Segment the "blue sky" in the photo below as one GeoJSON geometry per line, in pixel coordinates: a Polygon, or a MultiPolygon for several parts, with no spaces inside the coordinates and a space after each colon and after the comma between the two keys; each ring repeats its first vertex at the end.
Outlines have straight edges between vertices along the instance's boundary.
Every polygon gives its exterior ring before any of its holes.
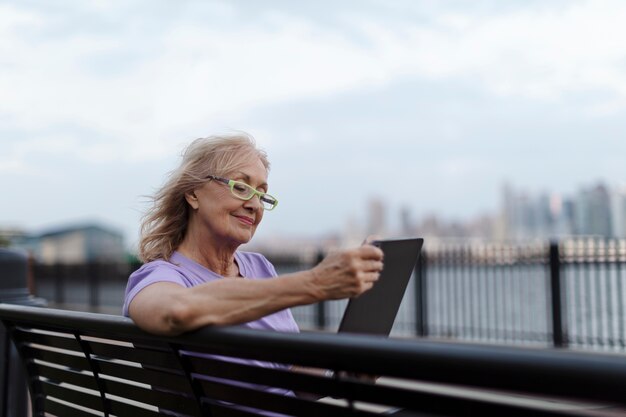
{"type": "Polygon", "coordinates": [[[77,221],[98,221],[123,230],[129,243],[135,242],[141,212],[146,208],[141,196],[152,193],[176,164],[185,144],[197,137],[235,129],[249,131],[268,152],[273,165],[269,188],[280,200],[280,208],[266,216],[258,238],[279,234],[317,234],[341,229],[348,220],[363,222],[368,199],[375,196],[385,199],[392,217],[404,205],[410,207],[416,218],[433,212],[445,218],[466,218],[498,209],[500,187],[504,181],[532,190],[549,190],[569,193],[600,180],[618,186],[626,179],[626,31],[626,3],[615,1],[404,1],[288,2],[138,1],[134,2],[8,1],[0,3],[0,124],[0,225],[36,230],[77,221]]]}

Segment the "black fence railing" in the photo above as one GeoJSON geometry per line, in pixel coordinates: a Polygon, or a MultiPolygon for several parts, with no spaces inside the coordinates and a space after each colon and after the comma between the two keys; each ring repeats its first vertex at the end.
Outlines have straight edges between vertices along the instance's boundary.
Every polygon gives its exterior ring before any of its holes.
{"type": "Polygon", "coordinates": [[[560,257],[550,259],[550,249],[558,250],[558,244],[529,243],[525,244],[445,245],[433,249],[426,254],[422,268],[421,301],[425,303],[427,319],[423,325],[423,335],[438,337],[510,343],[557,344],[554,329],[559,328],[560,316],[554,312],[560,310],[560,278],[551,274],[551,259],[558,265],[560,257]]]}
{"type": "Polygon", "coordinates": [[[121,312],[125,289],[128,277],[140,265],[123,263],[97,262],[76,264],[47,264],[33,263],[31,267],[33,292],[46,300],[53,305],[61,306],[70,309],[96,310],[100,309],[121,312]]]}
{"type": "MultiPolygon", "coordinates": [[[[468,244],[428,244],[423,252],[402,304],[391,336],[407,337],[419,336],[481,342],[566,347],[620,351],[626,350],[626,241],[589,238],[547,242],[468,244]]],[[[37,295],[49,300],[53,305],[93,310],[120,311],[127,277],[138,266],[89,264],[85,265],[33,266],[37,295]]],[[[294,308],[293,313],[301,327],[334,331],[338,327],[347,301],[341,300],[294,308]]],[[[275,264],[279,273],[308,268],[312,265],[275,264]]]]}

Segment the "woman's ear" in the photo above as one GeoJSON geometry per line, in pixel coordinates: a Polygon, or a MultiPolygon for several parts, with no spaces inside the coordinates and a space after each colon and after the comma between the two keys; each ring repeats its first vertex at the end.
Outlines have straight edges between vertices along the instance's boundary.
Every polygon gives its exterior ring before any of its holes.
{"type": "Polygon", "coordinates": [[[185,198],[189,205],[196,211],[199,207],[198,199],[195,193],[195,191],[190,191],[192,192],[185,193],[185,198]]]}

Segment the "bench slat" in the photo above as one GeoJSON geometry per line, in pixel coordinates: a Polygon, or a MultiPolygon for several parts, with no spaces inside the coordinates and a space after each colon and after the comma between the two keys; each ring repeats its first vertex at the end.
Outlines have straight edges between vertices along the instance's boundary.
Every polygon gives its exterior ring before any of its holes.
{"type": "Polygon", "coordinates": [[[14,337],[21,342],[35,343],[62,349],[80,352],[82,353],[82,348],[74,336],[70,334],[66,337],[59,336],[34,332],[19,328],[15,330],[14,337]]]}
{"type": "Polygon", "coordinates": [[[150,385],[168,390],[185,394],[192,394],[188,379],[183,376],[160,372],[156,370],[128,366],[123,364],[115,363],[98,358],[94,358],[94,362],[99,368],[101,373],[110,376],[133,381],[150,385]]]}
{"type": "Polygon", "coordinates": [[[99,389],[92,374],[91,375],[83,374],[69,369],[63,369],[47,366],[43,364],[33,364],[33,369],[36,371],[37,375],[44,377],[56,382],[64,382],[90,389],[97,390],[99,389]]]}
{"type": "Polygon", "coordinates": [[[94,417],[99,415],[101,416],[105,415],[103,413],[95,414],[89,413],[81,410],[55,401],[48,398],[46,398],[44,403],[44,407],[46,412],[46,416],[61,417],[94,417]]]}
{"type": "MultiPolygon", "coordinates": [[[[254,413],[241,410],[234,409],[230,407],[223,406],[216,404],[211,405],[211,410],[212,416],[217,417],[259,417],[259,413],[254,413]]],[[[329,417],[335,417],[333,416],[326,416],[329,417]]]]}
{"type": "Polygon", "coordinates": [[[184,396],[168,392],[153,389],[149,389],[113,381],[102,379],[102,384],[106,392],[110,394],[126,398],[155,406],[160,409],[164,409],[186,414],[192,416],[201,416],[197,402],[192,396],[184,396]]]}
{"type": "Polygon", "coordinates": [[[86,357],[82,357],[40,349],[32,346],[22,346],[21,351],[28,358],[41,360],[55,364],[62,364],[71,368],[82,370],[91,371],[91,367],[86,357]]]}
{"type": "Polygon", "coordinates": [[[88,392],[80,391],[76,388],[72,387],[64,386],[48,381],[40,381],[42,390],[46,395],[58,398],[73,404],[78,405],[95,411],[104,412],[100,395],[95,395],[88,392]]]}
{"type": "MultiPolygon", "coordinates": [[[[332,404],[328,404],[286,395],[274,394],[249,388],[240,387],[228,384],[198,379],[198,381],[204,390],[206,400],[212,403],[220,401],[235,404],[235,406],[242,406],[288,414],[294,413],[299,416],[306,417],[333,416],[333,417],[354,416],[354,412],[346,407],[332,404]]],[[[363,416],[380,417],[380,415],[363,411],[359,415],[363,416]]]]}
{"type": "Polygon", "coordinates": [[[149,410],[144,408],[114,400],[110,399],[106,399],[108,408],[109,407],[111,414],[122,417],[128,416],[131,417],[161,417],[165,415],[170,416],[172,414],[162,413],[158,411],[149,410]]]}
{"type": "Polygon", "coordinates": [[[171,352],[165,352],[155,351],[134,347],[122,346],[95,342],[89,341],[88,344],[93,354],[111,358],[116,358],[139,363],[166,370],[171,370],[171,372],[183,375],[184,373],[180,368],[179,361],[175,358],[171,352]]]}

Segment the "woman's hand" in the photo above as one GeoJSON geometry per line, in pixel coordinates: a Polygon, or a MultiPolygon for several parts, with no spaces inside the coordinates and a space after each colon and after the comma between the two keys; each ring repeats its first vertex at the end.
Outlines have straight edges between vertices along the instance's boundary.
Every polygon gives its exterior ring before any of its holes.
{"type": "Polygon", "coordinates": [[[319,264],[311,270],[312,277],[312,284],[320,300],[355,297],[370,289],[378,279],[383,266],[383,253],[378,247],[366,244],[358,248],[331,253],[319,264]]]}

